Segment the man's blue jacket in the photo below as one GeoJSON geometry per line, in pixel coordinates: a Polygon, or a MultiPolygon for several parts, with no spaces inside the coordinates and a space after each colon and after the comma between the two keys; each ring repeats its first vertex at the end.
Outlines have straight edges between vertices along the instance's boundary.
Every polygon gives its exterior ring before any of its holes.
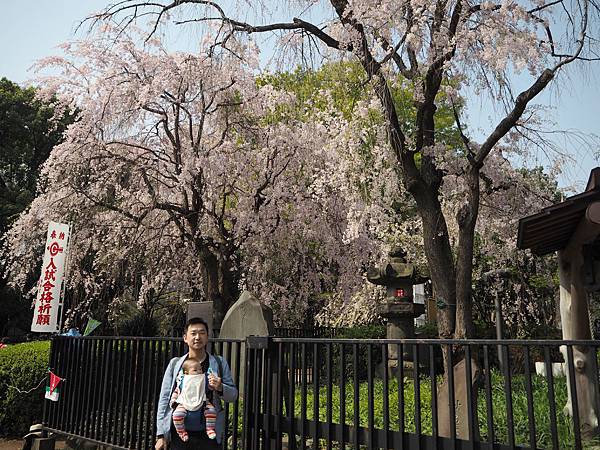
{"type": "MultiPolygon", "coordinates": [[[[188,353],[180,357],[173,358],[169,363],[164,374],[158,404],[156,420],[157,430],[157,436],[162,435],[166,441],[170,441],[170,433],[172,417],[172,410],[169,404],[175,381],[184,361],[188,357],[188,353]]],[[[220,444],[223,438],[225,422],[225,413],[221,403],[221,399],[227,402],[232,402],[236,400],[238,395],[238,391],[233,381],[230,368],[224,358],[220,358],[222,362],[222,372],[220,375],[222,382],[222,394],[214,392],[214,405],[217,411],[216,430],[216,440],[220,444]]],[[[219,365],[215,356],[209,354],[209,366],[215,374],[219,372],[219,365]]]]}

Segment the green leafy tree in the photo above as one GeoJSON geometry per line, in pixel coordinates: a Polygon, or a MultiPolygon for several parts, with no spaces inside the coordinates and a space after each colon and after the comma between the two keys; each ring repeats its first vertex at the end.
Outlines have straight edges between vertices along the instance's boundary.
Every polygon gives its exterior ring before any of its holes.
{"type": "Polygon", "coordinates": [[[34,197],[39,170],[54,146],[60,142],[65,129],[73,120],[73,115],[67,112],[55,121],[54,100],[45,101],[36,97],[36,88],[32,87],[23,88],[3,77],[0,81],[0,232],[4,232],[11,219],[26,208],[34,197]]]}
{"type": "MultiPolygon", "coordinates": [[[[74,115],[67,111],[56,111],[54,99],[45,100],[37,97],[35,87],[23,88],[3,77],[0,81],[0,242],[13,219],[28,207],[35,195],[40,168],[48,157],[53,147],[61,141],[63,132],[69,124],[73,122],[74,115]]],[[[22,300],[19,293],[6,286],[5,269],[0,264],[0,297],[3,302],[3,307],[0,311],[0,335],[12,333],[15,327],[24,327],[30,318],[30,310],[28,302],[22,300]]]]}

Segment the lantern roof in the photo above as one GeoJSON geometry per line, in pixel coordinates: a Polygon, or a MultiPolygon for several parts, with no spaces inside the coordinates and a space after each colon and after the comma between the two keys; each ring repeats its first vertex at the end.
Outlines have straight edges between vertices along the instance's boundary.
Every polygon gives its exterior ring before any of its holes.
{"type": "Polygon", "coordinates": [[[412,264],[406,261],[406,253],[400,248],[396,248],[389,253],[389,261],[381,267],[377,267],[369,268],[367,272],[367,277],[368,281],[376,285],[391,286],[398,283],[421,284],[429,280],[429,278],[426,274],[422,273],[412,264]]]}

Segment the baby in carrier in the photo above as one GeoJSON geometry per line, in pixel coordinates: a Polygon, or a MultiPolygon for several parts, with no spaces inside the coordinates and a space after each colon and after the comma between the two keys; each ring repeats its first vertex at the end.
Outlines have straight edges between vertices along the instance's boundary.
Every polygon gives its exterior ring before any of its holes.
{"type": "MultiPolygon", "coordinates": [[[[173,409],[172,418],[175,429],[183,442],[188,442],[188,434],[185,427],[184,422],[189,411],[197,411],[204,407],[205,429],[207,436],[211,439],[216,439],[216,422],[217,412],[212,402],[207,398],[206,389],[206,376],[202,371],[202,367],[201,362],[194,359],[186,359],[182,365],[183,377],[178,377],[175,389],[171,397],[171,406],[173,409]]],[[[211,390],[209,395],[213,395],[211,390]]]]}

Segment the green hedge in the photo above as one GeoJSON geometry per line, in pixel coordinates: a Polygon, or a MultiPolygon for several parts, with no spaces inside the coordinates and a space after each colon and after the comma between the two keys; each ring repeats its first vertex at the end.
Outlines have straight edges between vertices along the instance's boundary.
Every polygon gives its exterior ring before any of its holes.
{"type": "MultiPolygon", "coordinates": [[[[343,339],[385,339],[386,329],[385,325],[371,324],[369,325],[362,325],[351,328],[347,328],[340,332],[336,338],[343,339]]],[[[368,377],[368,350],[370,346],[372,351],[371,360],[372,365],[376,367],[382,363],[382,352],[380,346],[371,346],[363,344],[358,346],[357,352],[360,363],[357,368],[357,373],[359,381],[365,381],[368,377]]],[[[339,380],[342,367],[340,349],[340,345],[334,345],[332,349],[332,376],[334,380],[339,380]]],[[[348,345],[345,348],[345,363],[343,367],[345,378],[352,379],[354,372],[352,346],[348,345]]],[[[322,347],[321,362],[321,374],[322,380],[325,380],[325,351],[322,347]]]]}
{"type": "Polygon", "coordinates": [[[7,436],[20,437],[27,433],[31,424],[42,422],[43,396],[46,381],[38,388],[27,394],[21,394],[14,387],[23,391],[27,391],[37,386],[47,373],[50,347],[50,341],[38,341],[12,345],[0,350],[0,435],[7,436]]]}
{"type": "Polygon", "coordinates": [[[382,339],[386,338],[386,326],[378,324],[370,324],[368,325],[361,325],[350,328],[346,328],[337,335],[336,338],[345,339],[382,339]]]}

